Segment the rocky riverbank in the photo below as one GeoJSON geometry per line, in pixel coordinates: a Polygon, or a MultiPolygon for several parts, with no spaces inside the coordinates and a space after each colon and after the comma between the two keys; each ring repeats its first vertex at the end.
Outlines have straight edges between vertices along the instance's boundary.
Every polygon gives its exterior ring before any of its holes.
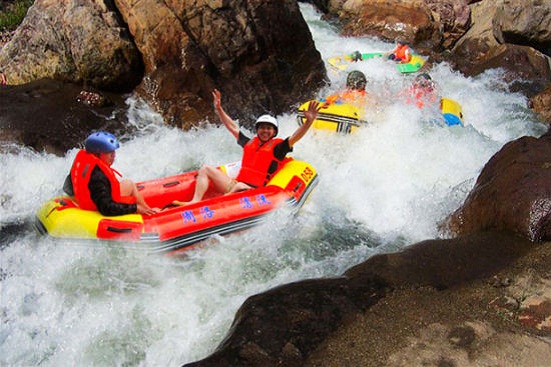
{"type": "Polygon", "coordinates": [[[408,286],[395,289],[382,300],[365,312],[357,314],[326,339],[303,365],[309,367],[332,367],[355,366],[371,367],[392,366],[459,366],[463,367],[510,366],[542,367],[548,366],[551,359],[551,274],[549,267],[551,260],[551,242],[533,246],[523,255],[509,265],[482,278],[442,290],[425,286],[408,286]]]}
{"type": "Polygon", "coordinates": [[[518,366],[545,367],[551,359],[551,247],[549,242],[535,244],[527,240],[501,232],[478,232],[448,240],[428,240],[412,245],[397,253],[377,255],[349,270],[340,278],[310,280],[282,286],[250,298],[237,313],[230,335],[213,355],[203,360],[185,366],[290,366],[326,367],[361,366],[444,366],[455,367],[518,366]]]}

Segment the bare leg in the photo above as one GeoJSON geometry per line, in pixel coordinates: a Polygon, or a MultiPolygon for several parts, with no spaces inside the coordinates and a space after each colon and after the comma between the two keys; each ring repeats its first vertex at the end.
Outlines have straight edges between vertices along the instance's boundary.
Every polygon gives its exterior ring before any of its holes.
{"type": "Polygon", "coordinates": [[[228,188],[232,181],[230,177],[220,170],[215,167],[211,166],[204,166],[200,168],[198,175],[196,187],[192,202],[201,201],[208,187],[210,181],[212,182],[216,190],[223,193],[227,192],[228,188]]]}
{"type": "Polygon", "coordinates": [[[197,202],[202,200],[209,186],[209,183],[212,182],[216,190],[223,193],[226,193],[232,182],[232,179],[223,172],[215,167],[206,165],[200,168],[197,175],[196,179],[196,183],[195,190],[192,200],[189,202],[184,202],[175,200],[172,204],[179,205],[185,205],[189,203],[197,202]]]}
{"type": "Polygon", "coordinates": [[[131,180],[125,179],[120,182],[120,187],[121,195],[124,196],[134,196],[136,199],[136,203],[142,205],[147,208],[149,208],[142,195],[137,189],[135,184],[131,180]]]}

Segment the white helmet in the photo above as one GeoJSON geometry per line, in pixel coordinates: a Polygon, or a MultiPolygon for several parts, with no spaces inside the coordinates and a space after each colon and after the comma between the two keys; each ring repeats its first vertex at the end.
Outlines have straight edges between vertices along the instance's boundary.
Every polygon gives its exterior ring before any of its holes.
{"type": "Polygon", "coordinates": [[[255,127],[255,129],[258,129],[258,125],[261,123],[268,123],[274,126],[274,127],[276,131],[276,136],[278,132],[279,124],[278,122],[273,116],[266,114],[261,116],[256,120],[255,127]]]}

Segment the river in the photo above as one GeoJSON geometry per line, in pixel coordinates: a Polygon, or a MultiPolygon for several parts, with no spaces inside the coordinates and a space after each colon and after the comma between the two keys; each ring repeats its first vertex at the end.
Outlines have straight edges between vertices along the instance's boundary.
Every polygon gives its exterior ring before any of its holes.
{"type": "MultiPolygon", "coordinates": [[[[209,356],[227,334],[235,313],[247,297],[285,283],[309,278],[335,276],[376,253],[395,251],[422,240],[447,236],[439,231],[439,223],[462,204],[486,162],[506,143],[525,135],[540,136],[547,130],[526,107],[526,97],[510,92],[498,69],[470,79],[440,63],[429,71],[444,96],[461,102],[467,127],[443,127],[437,111],[421,110],[395,97],[411,80],[412,76],[401,75],[389,61],[378,59],[353,65],[368,76],[367,90],[379,104],[366,111],[370,124],[353,135],[338,135],[322,131],[310,131],[295,147],[293,157],[310,162],[319,172],[320,183],[296,218],[283,210],[269,217],[265,224],[232,236],[212,239],[202,248],[189,251],[184,259],[142,254],[104,243],[86,244],[40,237],[28,226],[41,203],[58,194],[77,150],[73,149],[61,157],[15,145],[0,146],[0,298],[1,302],[0,359],[1,366],[177,366],[209,356]]],[[[122,137],[114,167],[135,181],[175,174],[204,164],[223,164],[239,160],[242,151],[225,129],[214,126],[186,132],[163,125],[160,117],[139,101],[128,99],[128,115],[136,133],[122,137]]],[[[357,50],[365,52],[388,50],[394,45],[372,38],[341,38],[310,5],[300,5],[323,59],[357,50]]],[[[295,111],[279,116],[281,137],[289,136],[297,127],[295,111]]],[[[321,98],[344,86],[346,73],[328,71],[332,83],[318,93],[321,98]]]]}

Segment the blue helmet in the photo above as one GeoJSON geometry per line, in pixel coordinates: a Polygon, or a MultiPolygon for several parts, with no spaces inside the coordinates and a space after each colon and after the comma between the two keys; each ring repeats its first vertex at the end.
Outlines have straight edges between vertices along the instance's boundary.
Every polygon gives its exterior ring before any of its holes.
{"type": "Polygon", "coordinates": [[[105,153],[115,151],[120,145],[117,139],[113,134],[103,131],[99,131],[89,135],[85,141],[85,148],[87,152],[94,153],[105,153]]]}

